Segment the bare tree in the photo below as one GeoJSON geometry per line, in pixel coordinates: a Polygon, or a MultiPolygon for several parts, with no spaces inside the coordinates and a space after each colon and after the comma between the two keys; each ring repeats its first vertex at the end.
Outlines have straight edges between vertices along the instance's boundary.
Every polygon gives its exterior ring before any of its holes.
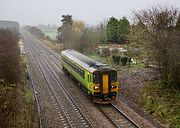
{"type": "MultiPolygon", "coordinates": [[[[168,87],[180,87],[180,50],[179,52],[180,46],[180,32],[176,27],[177,22],[180,14],[178,10],[173,8],[161,7],[154,7],[154,8],[147,10],[143,10],[139,12],[135,12],[135,26],[138,27],[137,33],[140,35],[136,35],[136,31],[134,34],[138,37],[136,38],[141,39],[142,43],[147,46],[146,48],[151,50],[152,55],[153,59],[154,60],[159,63],[159,68],[162,78],[162,79],[165,84],[163,85],[168,85],[168,87]]],[[[133,42],[137,42],[137,40],[133,42]]]]}
{"type": "Polygon", "coordinates": [[[15,84],[19,81],[20,73],[20,58],[19,53],[18,42],[19,38],[18,35],[6,29],[0,29],[0,78],[3,79],[4,79],[11,83],[15,83],[15,84]]]}

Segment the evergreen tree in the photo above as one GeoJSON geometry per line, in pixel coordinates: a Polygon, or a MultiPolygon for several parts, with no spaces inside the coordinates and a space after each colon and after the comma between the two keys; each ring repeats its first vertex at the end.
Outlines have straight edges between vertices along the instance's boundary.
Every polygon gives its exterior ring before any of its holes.
{"type": "Polygon", "coordinates": [[[118,21],[116,18],[112,17],[111,17],[108,22],[107,25],[106,31],[107,35],[107,41],[111,42],[112,43],[124,43],[127,39],[127,37],[129,33],[130,24],[128,20],[127,21],[126,17],[124,17],[118,21]]]}
{"type": "Polygon", "coordinates": [[[68,26],[72,26],[73,22],[72,17],[72,15],[67,15],[69,14],[66,15],[62,15],[62,20],[60,21],[64,24],[62,26],[58,28],[58,31],[59,33],[63,31],[63,29],[67,27],[68,26]]]}
{"type": "Polygon", "coordinates": [[[73,29],[72,24],[73,24],[72,15],[62,15],[62,19],[61,22],[63,23],[61,27],[58,28],[59,38],[59,42],[64,43],[68,43],[70,40],[70,36],[72,32],[72,27],[73,29]]]}
{"type": "Polygon", "coordinates": [[[118,42],[120,43],[124,42],[123,43],[127,40],[127,37],[129,33],[130,24],[128,20],[127,21],[126,17],[121,17],[123,18],[119,20],[119,23],[118,28],[119,26],[118,31],[119,35],[118,36],[118,42]]]}
{"type": "Polygon", "coordinates": [[[107,41],[114,43],[117,43],[118,41],[118,25],[119,23],[117,19],[113,17],[111,17],[108,22],[107,25],[107,30],[106,28],[107,36],[107,41]]]}

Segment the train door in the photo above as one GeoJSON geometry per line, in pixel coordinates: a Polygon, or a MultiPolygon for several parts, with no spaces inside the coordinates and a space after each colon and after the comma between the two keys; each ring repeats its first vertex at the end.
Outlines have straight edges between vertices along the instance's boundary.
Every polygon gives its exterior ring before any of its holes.
{"type": "Polygon", "coordinates": [[[109,88],[109,78],[108,74],[103,74],[103,84],[102,91],[103,89],[103,94],[108,94],[109,88]]]}
{"type": "Polygon", "coordinates": [[[88,74],[87,81],[87,85],[88,95],[91,91],[92,93],[92,78],[91,74],[88,74]]]}

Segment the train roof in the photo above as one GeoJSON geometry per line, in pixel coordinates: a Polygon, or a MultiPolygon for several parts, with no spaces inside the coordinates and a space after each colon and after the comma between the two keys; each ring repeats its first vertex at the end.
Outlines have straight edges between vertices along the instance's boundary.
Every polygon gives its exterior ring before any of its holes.
{"type": "Polygon", "coordinates": [[[81,66],[87,70],[91,72],[95,72],[94,71],[99,69],[106,68],[106,69],[109,68],[107,65],[97,61],[78,52],[74,50],[70,49],[69,49],[62,51],[61,54],[66,56],[70,59],[77,63],[81,66]]]}

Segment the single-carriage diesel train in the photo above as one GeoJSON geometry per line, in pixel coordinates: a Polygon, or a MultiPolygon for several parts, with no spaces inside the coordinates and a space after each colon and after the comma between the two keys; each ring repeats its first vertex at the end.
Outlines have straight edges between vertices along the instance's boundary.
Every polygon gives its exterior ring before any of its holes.
{"type": "Polygon", "coordinates": [[[61,62],[63,69],[76,79],[79,83],[87,92],[92,98],[93,100],[93,102],[105,104],[108,103],[110,103],[116,99],[116,96],[118,92],[118,85],[117,76],[117,72],[115,69],[111,68],[104,64],[96,61],[78,52],[71,49],[68,49],[61,52],[61,62]]]}

